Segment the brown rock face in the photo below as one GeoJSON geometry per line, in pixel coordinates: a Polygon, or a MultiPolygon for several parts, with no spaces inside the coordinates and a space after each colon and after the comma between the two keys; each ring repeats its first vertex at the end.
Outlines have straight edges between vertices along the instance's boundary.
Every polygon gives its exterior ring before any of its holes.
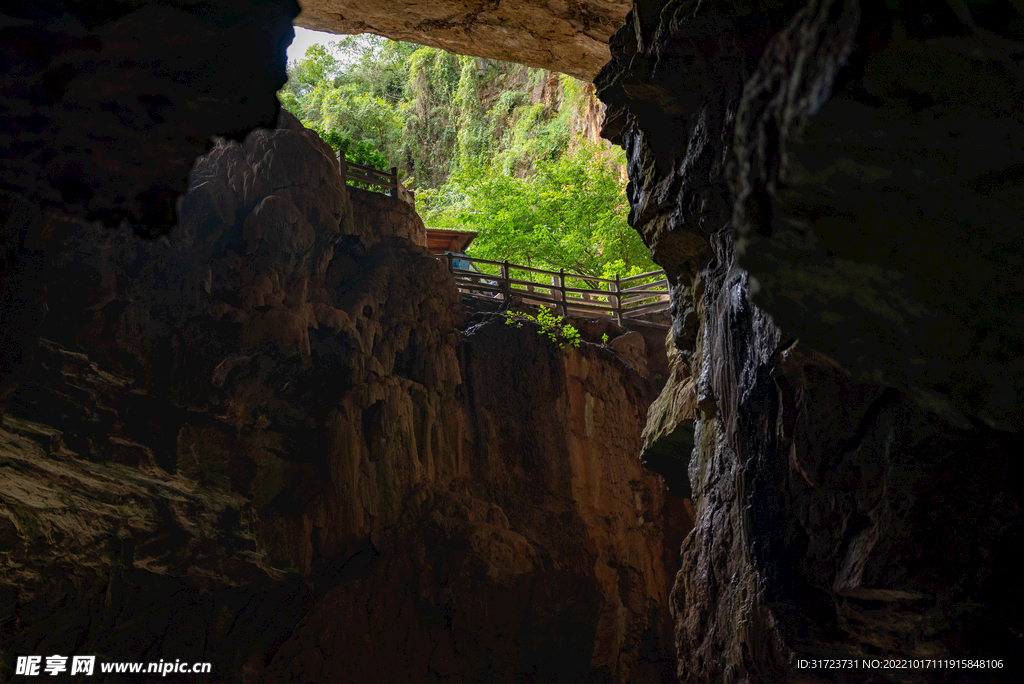
{"type": "Polygon", "coordinates": [[[500,316],[465,330],[455,287],[442,264],[402,236],[416,232],[418,218],[390,197],[345,190],[330,148],[285,113],[276,130],[256,130],[242,143],[222,141],[196,165],[175,231],[156,241],[77,222],[63,229],[36,363],[9,400],[0,435],[0,604],[8,616],[0,633],[1,663],[28,652],[98,654],[101,660],[212,660],[214,680],[223,682],[488,681],[661,682],[674,668],[668,595],[686,510],[636,458],[651,384],[638,371],[642,341],[624,339],[630,363],[598,345],[560,351],[533,330],[508,327],[500,316]]]}
{"type": "MultiPolygon", "coordinates": [[[[457,422],[465,426],[452,451],[444,450],[445,418],[424,427],[443,442],[440,449],[419,454],[425,474],[403,476],[410,489],[403,495],[384,486],[384,473],[410,468],[406,459],[381,463],[376,456],[360,479],[384,519],[397,516],[389,527],[367,519],[372,547],[344,565],[362,569],[358,580],[331,589],[270,663],[265,682],[311,677],[313,681],[358,682],[372,675],[386,681],[406,681],[415,672],[457,681],[518,681],[534,679],[550,681],[660,681],[670,660],[661,646],[669,628],[661,603],[668,580],[663,558],[651,552],[662,540],[666,502],[662,484],[627,455],[637,446],[637,387],[628,381],[629,372],[600,348],[561,353],[530,331],[516,331],[497,321],[472,329],[466,339],[463,390],[472,401],[457,422]]],[[[371,438],[394,443],[404,427],[385,396],[371,438]]]]}
{"type": "Polygon", "coordinates": [[[372,33],[394,39],[438,47],[456,53],[516,62],[568,74],[589,81],[609,59],[608,41],[610,36],[620,27],[631,5],[623,0],[546,0],[458,1],[418,2],[414,0],[401,0],[385,3],[362,0],[342,2],[338,0],[305,0],[295,24],[314,30],[345,34],[372,33]]]}
{"type": "Polygon", "coordinates": [[[347,189],[352,200],[355,231],[363,237],[364,242],[371,242],[381,237],[398,237],[418,246],[426,248],[426,228],[412,205],[403,201],[398,201],[384,194],[351,187],[347,189]]]}
{"type": "Polygon", "coordinates": [[[626,27],[613,38],[613,61],[595,81],[609,108],[605,131],[627,147],[634,223],[673,279],[675,361],[671,379],[650,413],[644,453],[672,482],[685,468],[696,509],[696,525],[686,540],[672,598],[680,681],[1007,681],[1019,679],[1024,601],[1010,559],[1024,532],[1020,426],[1022,387],[1018,365],[1020,286],[1004,276],[1018,270],[1020,117],[1021,63],[1020,5],[1011,3],[704,2],[636,3],[626,27]],[[806,674],[799,658],[997,658],[1002,669],[979,671],[867,668],[806,674]]]}

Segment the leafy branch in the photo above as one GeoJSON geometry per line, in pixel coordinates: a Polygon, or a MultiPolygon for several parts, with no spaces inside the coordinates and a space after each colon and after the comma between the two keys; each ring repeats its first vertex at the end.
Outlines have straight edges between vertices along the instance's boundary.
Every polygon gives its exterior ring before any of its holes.
{"type": "Polygon", "coordinates": [[[547,338],[561,349],[567,345],[575,347],[579,346],[581,339],[579,331],[572,325],[564,322],[563,318],[546,308],[541,307],[536,315],[523,312],[504,312],[506,325],[511,325],[521,329],[524,322],[530,322],[535,324],[539,327],[538,334],[547,338]]]}

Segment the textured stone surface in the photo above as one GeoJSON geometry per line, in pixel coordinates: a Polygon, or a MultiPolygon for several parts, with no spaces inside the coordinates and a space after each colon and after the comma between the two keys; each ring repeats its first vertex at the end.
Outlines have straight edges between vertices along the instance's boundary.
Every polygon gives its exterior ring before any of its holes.
{"type": "Polygon", "coordinates": [[[1024,45],[990,34],[984,27],[1000,29],[999,8],[978,7],[975,13],[984,26],[977,31],[955,12],[955,3],[940,7],[912,6],[893,12],[866,3],[813,3],[775,38],[745,89],[737,124],[737,169],[734,223],[742,235],[741,262],[757,280],[756,299],[786,331],[843,363],[857,379],[900,388],[925,407],[965,427],[967,415],[998,429],[1024,429],[1024,369],[1019,352],[1024,346],[1024,288],[1016,276],[1024,267],[1024,252],[1019,227],[1024,198],[1024,116],[1020,96],[1024,91],[1024,45]],[[807,53],[815,56],[797,67],[796,60],[807,53]]]}
{"type": "MultiPolygon", "coordinates": [[[[957,429],[895,390],[851,381],[844,369],[827,357],[783,338],[765,313],[749,301],[749,276],[732,261],[727,240],[715,246],[722,259],[706,273],[705,328],[696,366],[697,394],[718,399],[696,422],[695,449],[688,469],[698,521],[685,543],[672,601],[682,681],[765,681],[791,678],[798,658],[943,657],[959,654],[1005,659],[1003,672],[959,672],[951,681],[1014,681],[1019,666],[1021,592],[1014,577],[1013,551],[1022,535],[1021,438],[985,429],[957,429]]],[[[829,681],[942,681],[937,673],[913,668],[908,672],[830,672],[829,681]]]]}
{"type": "Polygon", "coordinates": [[[667,508],[661,483],[627,456],[637,446],[637,431],[620,429],[637,418],[639,385],[629,382],[630,372],[603,350],[589,346],[580,351],[559,352],[531,331],[508,328],[499,319],[472,329],[466,334],[464,392],[473,399],[463,420],[462,451],[420,454],[437,473],[408,478],[412,488],[405,496],[367,482],[384,503],[398,498],[402,504],[394,527],[374,526],[372,556],[364,578],[332,589],[271,662],[265,681],[360,681],[372,673],[383,681],[406,681],[412,673],[454,681],[519,681],[525,678],[561,681],[660,681],[671,659],[661,646],[670,633],[666,612],[660,607],[668,581],[662,556],[650,552],[661,541],[667,508]],[[507,375],[493,372],[501,367],[517,369],[507,375]]]}
{"type": "MultiPolygon", "coordinates": [[[[629,155],[631,221],[675,281],[677,308],[691,300],[692,277],[710,257],[708,236],[730,224],[740,234],[740,261],[756,277],[755,297],[785,329],[838,360],[861,380],[900,388],[925,407],[964,427],[969,416],[999,429],[1019,430],[1024,376],[1018,365],[1021,290],[1010,274],[1019,271],[1019,159],[1024,150],[1019,92],[1023,89],[1018,44],[990,32],[1016,13],[1010,6],[979,8],[976,29],[951,6],[936,9],[916,4],[897,10],[853,2],[775,3],[758,10],[757,3],[673,1],[656,12],[640,5],[614,40],[613,61],[595,81],[609,108],[604,134],[623,143],[629,155]]],[[[693,348],[678,330],[680,349],[693,348]]]]}
{"type": "Polygon", "coordinates": [[[242,143],[223,141],[195,167],[176,230],[159,240],[71,221],[52,263],[54,274],[36,362],[8,401],[0,436],[0,603],[12,617],[0,623],[0,662],[10,665],[12,654],[73,651],[112,660],[173,659],[214,662],[214,681],[364,681],[372,672],[379,680],[660,682],[675,668],[668,597],[680,536],[693,514],[635,457],[653,384],[637,371],[640,344],[633,339],[631,365],[599,345],[559,350],[530,328],[512,329],[497,316],[465,331],[454,285],[441,263],[400,235],[414,234],[421,224],[403,208],[373,220],[374,208],[395,199],[345,190],[330,148],[284,113],[277,129],[255,131],[242,143]]]}
{"type": "Polygon", "coordinates": [[[672,481],[686,468],[697,521],[685,542],[672,600],[681,681],[1015,681],[1020,675],[1022,597],[1010,558],[1022,532],[1022,474],[1017,462],[1021,383],[1017,373],[1019,283],[1018,179],[1021,80],[1019,7],[1012,3],[678,2],[639,3],[612,42],[613,60],[595,81],[609,108],[605,131],[625,145],[630,165],[632,220],[672,279],[674,374],[649,414],[643,454],[672,481]],[[853,671],[805,674],[795,660],[810,657],[939,657],[967,653],[1006,660],[1000,672],[853,671]]]}
{"type": "Polygon", "coordinates": [[[438,47],[456,53],[516,62],[572,75],[590,81],[609,58],[608,39],[621,25],[631,5],[623,0],[490,0],[419,2],[415,0],[401,0],[385,3],[362,0],[305,0],[295,24],[313,30],[344,34],[373,33],[397,40],[407,41],[438,47]]]}
{"type": "MultiPolygon", "coordinates": [[[[676,1],[638,3],[627,19],[627,25],[612,38],[612,59],[595,80],[599,97],[609,106],[602,134],[626,148],[629,179],[630,221],[651,248],[655,260],[665,267],[674,287],[691,288],[693,275],[710,257],[709,236],[728,223],[732,213],[726,169],[732,144],[738,100],[747,77],[752,74],[763,47],[799,2],[772,3],[778,7],[756,12],[754,3],[676,1]]],[[[692,341],[679,344],[680,349],[692,349],[692,341]]]]}
{"type": "Polygon", "coordinates": [[[369,242],[380,237],[399,237],[423,248],[427,247],[426,228],[413,205],[402,201],[396,201],[388,195],[348,186],[348,192],[353,204],[353,217],[356,232],[366,237],[364,241],[369,242]]]}
{"type": "Polygon", "coordinates": [[[642,435],[643,447],[640,455],[642,464],[664,475],[670,489],[680,497],[690,498],[692,494],[687,472],[688,459],[684,456],[693,446],[694,421],[699,418],[697,387],[690,369],[689,360],[674,347],[673,334],[668,335],[667,352],[670,359],[669,374],[661,392],[648,409],[647,422],[642,435]]]}

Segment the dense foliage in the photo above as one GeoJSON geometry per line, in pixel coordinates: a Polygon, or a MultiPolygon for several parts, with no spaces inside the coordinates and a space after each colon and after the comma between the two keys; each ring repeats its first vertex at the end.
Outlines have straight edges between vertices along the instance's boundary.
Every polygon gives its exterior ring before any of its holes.
{"type": "Polygon", "coordinates": [[[650,263],[647,249],[626,223],[627,206],[618,172],[592,145],[582,145],[576,150],[553,160],[538,160],[533,172],[520,178],[484,162],[467,163],[459,167],[440,190],[421,193],[423,215],[428,224],[443,228],[464,228],[477,231],[479,235],[473,244],[474,255],[483,258],[509,261],[533,267],[572,272],[592,276],[612,277],[616,273],[627,275],[655,269],[650,263]]]}
{"type": "Polygon", "coordinates": [[[417,189],[417,207],[429,226],[478,231],[479,235],[469,250],[476,256],[589,275],[631,274],[655,269],[648,251],[627,224],[621,151],[605,142],[589,141],[581,131],[581,119],[594,104],[592,86],[562,75],[503,62],[453,55],[444,51],[368,36],[350,36],[328,46],[313,45],[303,59],[289,64],[289,82],[279,94],[281,103],[352,162],[381,168],[398,167],[405,183],[417,189]]]}

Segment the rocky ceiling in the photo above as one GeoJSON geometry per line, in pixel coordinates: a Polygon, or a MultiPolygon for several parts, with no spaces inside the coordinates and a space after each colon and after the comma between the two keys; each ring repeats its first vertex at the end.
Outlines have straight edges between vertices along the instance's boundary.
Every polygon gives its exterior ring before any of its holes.
{"type": "Polygon", "coordinates": [[[342,34],[372,33],[395,39],[437,47],[457,53],[517,62],[569,74],[590,81],[610,59],[609,38],[623,23],[633,3],[623,0],[440,0],[431,3],[418,0],[398,0],[387,2],[376,0],[304,0],[296,25],[314,30],[342,34]]]}

